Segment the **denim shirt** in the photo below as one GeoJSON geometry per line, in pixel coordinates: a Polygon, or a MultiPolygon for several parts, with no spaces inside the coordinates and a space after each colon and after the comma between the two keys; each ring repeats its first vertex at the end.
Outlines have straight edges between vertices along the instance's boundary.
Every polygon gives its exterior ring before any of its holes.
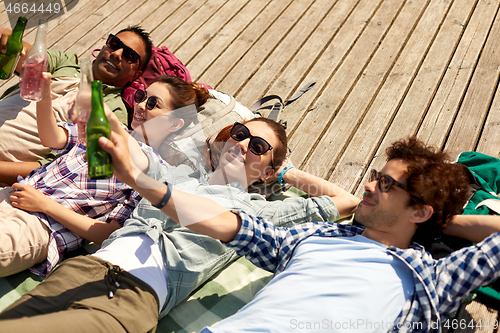
{"type": "MultiPolygon", "coordinates": [[[[500,233],[495,233],[476,245],[461,249],[439,260],[435,260],[418,243],[412,243],[408,249],[401,249],[390,245],[387,249],[388,253],[405,263],[413,272],[415,287],[412,296],[408,298],[395,322],[391,332],[440,332],[442,323],[446,320],[447,314],[457,309],[463,299],[467,297],[470,292],[479,286],[490,283],[500,276],[500,233]]],[[[245,255],[254,265],[277,274],[285,270],[288,263],[293,256],[296,246],[303,240],[313,235],[325,237],[350,237],[362,233],[365,228],[361,226],[333,224],[329,223],[307,223],[289,228],[277,228],[263,218],[254,216],[240,210],[242,225],[234,240],[226,244],[240,255],[245,255]]]]}
{"type": "MultiPolygon", "coordinates": [[[[118,237],[141,234],[147,234],[154,242],[159,242],[164,256],[164,262],[168,271],[168,297],[160,314],[160,318],[168,313],[172,307],[176,305],[189,295],[193,290],[230,262],[237,258],[235,251],[228,248],[219,241],[197,233],[179,225],[153,206],[148,200],[143,199],[121,229],[116,230],[101,246],[105,247],[118,237]]],[[[162,182],[168,181],[172,188],[196,195],[209,198],[228,210],[244,210],[263,217],[280,226],[287,226],[310,221],[333,221],[339,219],[339,214],[335,205],[329,196],[324,196],[312,198],[288,198],[283,201],[266,201],[264,197],[258,194],[249,194],[237,183],[226,185],[209,185],[200,171],[193,172],[191,168],[185,165],[174,167],[161,160],[154,154],[147,152],[150,161],[150,165],[147,175],[162,182]]]]}

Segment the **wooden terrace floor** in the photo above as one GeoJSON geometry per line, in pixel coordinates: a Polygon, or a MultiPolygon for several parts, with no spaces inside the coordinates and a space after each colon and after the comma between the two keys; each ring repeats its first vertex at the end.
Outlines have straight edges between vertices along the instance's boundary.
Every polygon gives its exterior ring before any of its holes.
{"type": "MultiPolygon", "coordinates": [[[[64,0],[65,5],[73,8],[49,23],[48,46],[53,49],[73,51],[82,56],[103,45],[108,34],[132,24],[139,24],[150,32],[156,46],[165,45],[179,57],[189,69],[194,81],[201,82],[232,95],[248,107],[265,94],[277,94],[287,99],[309,81],[317,81],[316,85],[300,99],[286,108],[279,118],[287,121],[294,164],[319,176],[337,183],[354,194],[361,195],[368,170],[384,166],[384,149],[396,139],[415,134],[425,141],[453,153],[474,150],[494,156],[499,156],[500,138],[500,96],[496,95],[500,72],[499,38],[500,34],[499,0],[187,0],[64,0]]],[[[481,310],[473,316],[486,315],[496,319],[496,311],[481,310]]],[[[4,26],[9,26],[6,12],[0,9],[0,20],[4,26]]],[[[25,35],[25,41],[33,42],[35,31],[31,28],[25,35]]],[[[4,82],[0,89],[4,90],[13,82],[4,82]]],[[[467,311],[476,313],[472,304],[467,311]]]]}

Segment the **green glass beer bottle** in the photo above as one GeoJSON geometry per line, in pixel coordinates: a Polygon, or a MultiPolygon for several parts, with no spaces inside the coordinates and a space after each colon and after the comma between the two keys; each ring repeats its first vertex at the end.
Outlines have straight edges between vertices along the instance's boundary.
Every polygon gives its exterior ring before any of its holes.
{"type": "Polygon", "coordinates": [[[90,179],[103,179],[110,178],[113,174],[113,169],[112,160],[110,154],[103,150],[99,144],[98,141],[101,136],[106,136],[109,140],[111,136],[111,129],[109,121],[106,116],[104,111],[103,102],[102,82],[98,80],[94,80],[91,85],[92,90],[91,97],[91,110],[86,127],[86,154],[88,166],[88,175],[90,179]]]}
{"type": "Polygon", "coordinates": [[[6,52],[0,55],[0,79],[9,79],[12,75],[17,65],[19,58],[21,52],[23,48],[22,38],[28,20],[24,17],[19,17],[17,21],[16,25],[12,32],[7,41],[6,48],[7,46],[6,52]]]}

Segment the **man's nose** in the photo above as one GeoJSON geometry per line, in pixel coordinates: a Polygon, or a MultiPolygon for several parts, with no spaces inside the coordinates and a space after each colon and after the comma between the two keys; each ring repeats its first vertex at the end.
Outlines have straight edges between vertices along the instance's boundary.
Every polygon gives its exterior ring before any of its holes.
{"type": "Polygon", "coordinates": [[[377,181],[378,180],[373,180],[366,183],[364,187],[366,192],[374,193],[376,191],[377,181]]]}
{"type": "Polygon", "coordinates": [[[122,60],[123,50],[123,48],[120,48],[112,52],[110,53],[120,61],[122,60]]]}

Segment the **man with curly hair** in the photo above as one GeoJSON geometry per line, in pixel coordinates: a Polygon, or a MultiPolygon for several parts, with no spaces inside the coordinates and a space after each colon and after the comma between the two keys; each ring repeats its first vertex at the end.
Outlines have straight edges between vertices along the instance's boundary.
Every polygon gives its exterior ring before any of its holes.
{"type": "MultiPolygon", "coordinates": [[[[387,163],[380,171],[372,170],[361,202],[355,214],[355,225],[310,223],[289,228],[276,228],[263,219],[241,212],[226,212],[212,219],[189,225],[188,228],[221,240],[258,266],[275,273],[274,278],[253,300],[237,313],[212,327],[203,329],[203,333],[218,332],[263,331],[283,332],[296,329],[312,331],[415,332],[438,332],[448,313],[456,309],[469,292],[481,285],[491,282],[500,276],[500,234],[491,235],[474,247],[462,249],[440,260],[434,260],[416,240],[429,243],[459,214],[468,198],[469,177],[463,165],[449,163],[448,154],[425,145],[415,137],[394,142],[387,150],[387,163]]],[[[179,204],[183,198],[174,191],[172,207],[164,213],[181,215],[179,204]]]]}
{"type": "MultiPolygon", "coordinates": [[[[450,163],[447,154],[430,147],[413,137],[393,143],[387,150],[387,163],[380,171],[372,170],[361,202],[356,212],[354,225],[344,225],[333,223],[308,223],[287,228],[275,227],[263,218],[252,216],[242,211],[230,212],[208,200],[170,189],[144,190],[135,183],[131,164],[126,156],[123,140],[115,136],[112,143],[103,138],[101,143],[112,153],[115,164],[115,175],[126,181],[152,203],[167,202],[161,211],[187,228],[220,240],[259,267],[275,273],[274,278],[240,311],[210,328],[205,328],[202,333],[217,332],[263,331],[281,332],[293,330],[367,331],[372,332],[438,332],[448,313],[456,309],[469,292],[481,285],[489,283],[500,276],[500,234],[494,233],[473,247],[462,249],[440,260],[434,260],[416,240],[428,243],[444,229],[456,230],[456,234],[467,229],[465,220],[456,221],[469,195],[469,176],[464,166],[450,163]]],[[[465,216],[470,220],[477,217],[465,216]]]]}
{"type": "MultiPolygon", "coordinates": [[[[160,205],[162,212],[183,226],[197,232],[220,240],[240,255],[244,255],[257,266],[275,273],[274,278],[240,311],[201,332],[286,332],[290,331],[375,332],[439,332],[447,314],[457,308],[470,291],[481,285],[491,282],[500,276],[500,233],[494,233],[473,247],[462,249],[440,260],[434,260],[415,239],[432,239],[460,214],[468,196],[469,178],[464,166],[449,163],[447,154],[427,146],[415,138],[398,141],[387,149],[388,161],[380,171],[372,170],[361,202],[355,214],[356,225],[345,225],[333,223],[306,223],[287,228],[276,227],[263,218],[250,215],[242,211],[228,211],[211,200],[171,189],[169,184],[145,188],[149,181],[145,175],[137,173],[138,167],[132,165],[124,138],[114,134],[112,142],[102,137],[100,143],[113,156],[115,176],[128,184],[154,205],[160,205]]],[[[14,327],[22,318],[2,321],[2,327],[14,327]]]]}

